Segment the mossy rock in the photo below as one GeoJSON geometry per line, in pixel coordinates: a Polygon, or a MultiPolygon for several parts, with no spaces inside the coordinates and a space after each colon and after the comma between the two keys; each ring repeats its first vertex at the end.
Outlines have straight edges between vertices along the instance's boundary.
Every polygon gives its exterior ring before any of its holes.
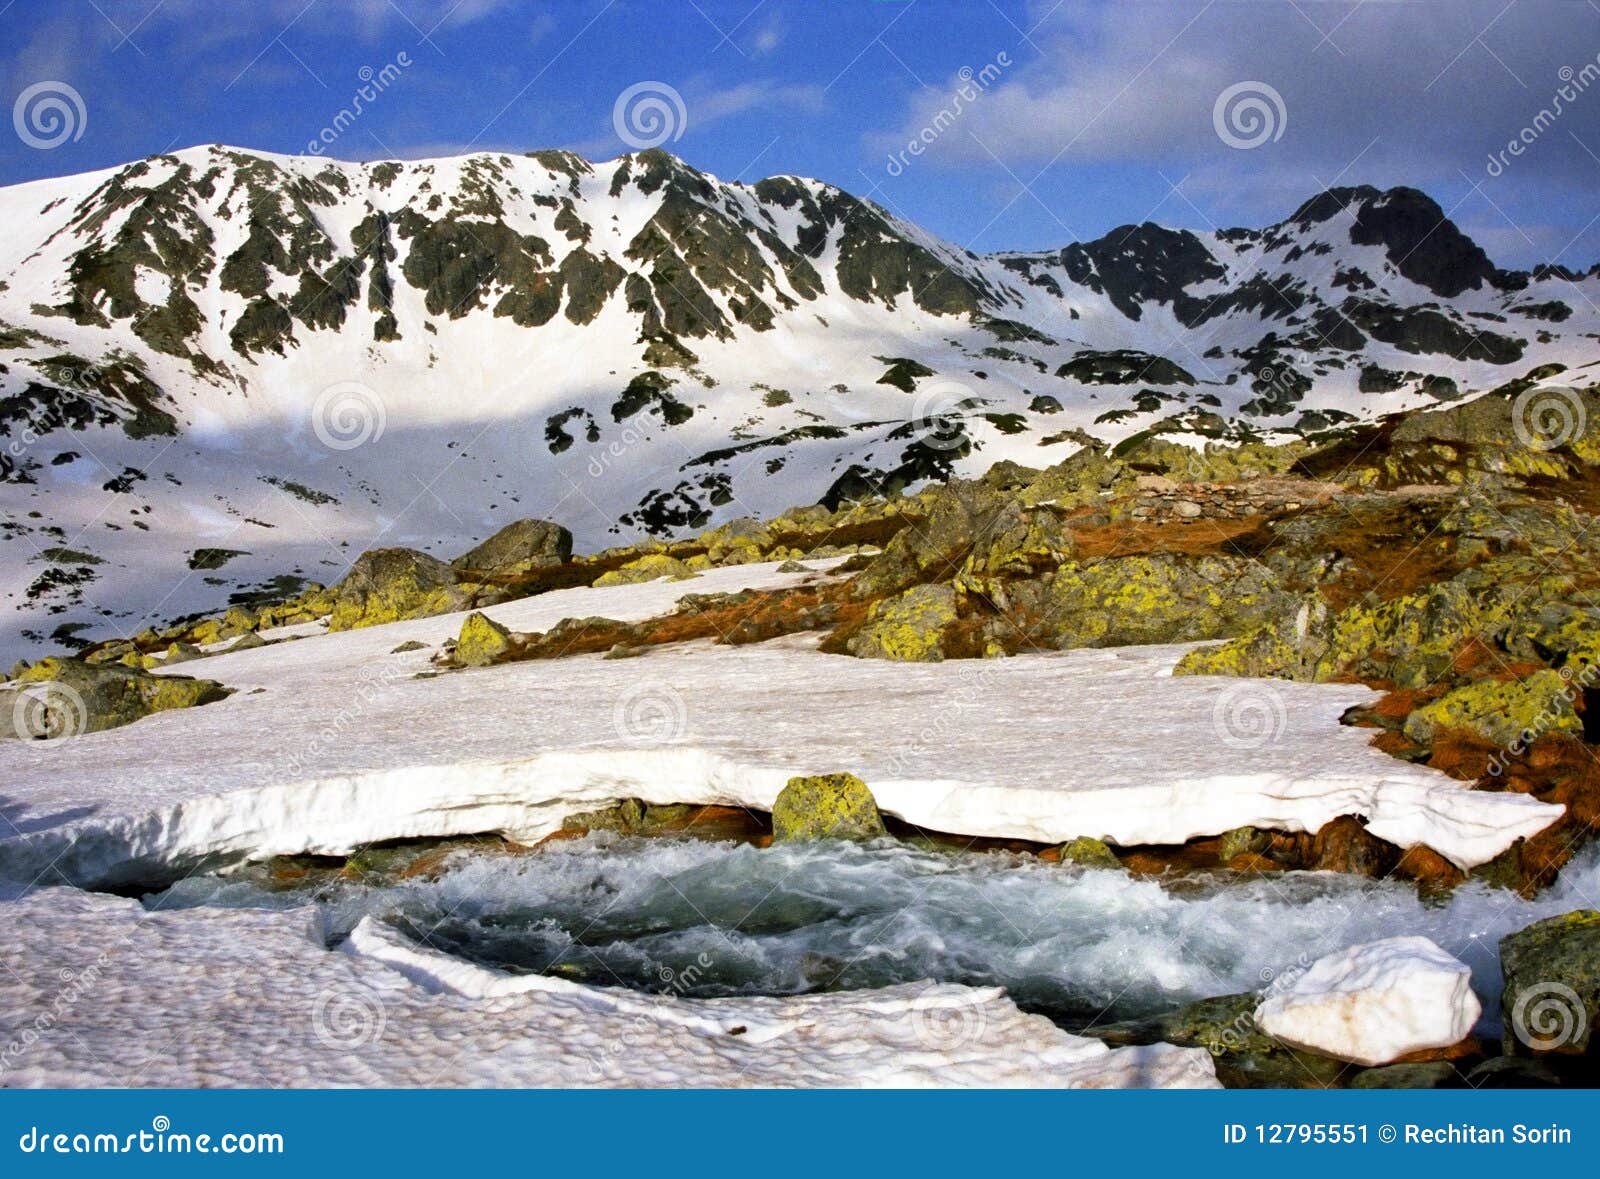
{"type": "Polygon", "coordinates": [[[1213,1056],[1218,1077],[1228,1088],[1321,1088],[1334,1086],[1347,1067],[1343,1062],[1289,1046],[1257,1028],[1253,1015],[1263,996],[1253,992],[1203,999],[1168,1012],[1109,1024],[1091,1025],[1082,1032],[1115,1047],[1166,1043],[1207,1049],[1213,1056]]]}
{"type": "Polygon", "coordinates": [[[1061,845],[1059,852],[1059,862],[1064,865],[1069,864],[1092,869],[1121,869],[1120,861],[1106,843],[1093,837],[1079,836],[1061,845]]]}
{"type": "Polygon", "coordinates": [[[945,656],[941,645],[945,629],[958,617],[956,592],[948,585],[932,584],[917,586],[897,596],[874,604],[863,627],[850,638],[845,646],[856,657],[919,662],[941,662],[945,656]]]}
{"type": "Polygon", "coordinates": [[[775,800],[772,814],[775,843],[825,839],[868,840],[884,836],[886,829],[874,798],[866,784],[851,773],[826,774],[791,778],[775,800]]]}
{"type": "Polygon", "coordinates": [[[471,605],[471,587],[460,582],[456,571],[443,562],[424,553],[404,548],[387,548],[362,553],[342,582],[335,588],[328,629],[339,631],[452,612],[471,605]]]}
{"type": "Polygon", "coordinates": [[[463,666],[474,667],[487,666],[501,659],[513,646],[512,633],[480,612],[473,612],[464,620],[454,651],[454,659],[463,666]]]}
{"type": "Polygon", "coordinates": [[[455,568],[503,576],[525,575],[541,568],[562,564],[571,560],[573,544],[572,534],[565,528],[552,522],[535,519],[524,519],[509,524],[475,547],[454,560],[452,564],[455,568]]]}
{"type": "Polygon", "coordinates": [[[1600,911],[1580,910],[1542,920],[1504,937],[1499,944],[1504,981],[1502,1000],[1504,1019],[1503,1045],[1507,1054],[1532,1055],[1551,1053],[1566,1055],[1591,1055],[1596,1021],[1600,1019],[1600,911]]]}
{"type": "Polygon", "coordinates": [[[5,735],[31,738],[73,736],[119,727],[158,712],[201,705],[225,698],[231,690],[214,681],[171,675],[153,675],[141,669],[113,664],[91,665],[78,660],[49,657],[32,664],[18,679],[19,688],[0,693],[0,722],[6,727],[5,735]]]}
{"type": "Polygon", "coordinates": [[[1434,1089],[1463,1087],[1456,1066],[1448,1061],[1423,1062],[1395,1064],[1363,1070],[1350,1079],[1349,1088],[1361,1090],[1382,1089],[1434,1089]]]}
{"type": "Polygon", "coordinates": [[[162,666],[170,666],[180,663],[204,657],[205,653],[193,644],[180,641],[174,641],[167,646],[162,666]]]}
{"type": "Polygon", "coordinates": [[[1086,562],[1066,561],[1048,578],[1015,583],[1008,588],[1013,611],[1033,644],[1059,649],[1200,641],[1239,635],[1270,619],[1292,615],[1299,601],[1281,589],[1277,574],[1257,560],[1220,556],[1186,557],[1158,554],[1086,562]]]}
{"type": "Polygon", "coordinates": [[[1218,848],[1218,861],[1225,866],[1241,855],[1262,853],[1270,845],[1271,839],[1270,835],[1254,827],[1246,826],[1229,830],[1220,837],[1218,848]]]}
{"type": "Polygon", "coordinates": [[[665,554],[657,553],[646,555],[601,575],[593,584],[597,587],[638,584],[656,581],[665,578],[673,580],[686,580],[698,575],[683,561],[665,554]]]}
{"type": "Polygon", "coordinates": [[[1423,745],[1431,744],[1437,735],[1449,729],[1467,730],[1503,747],[1551,732],[1582,732],[1582,722],[1574,710],[1575,690],[1566,676],[1547,668],[1518,681],[1483,680],[1456,688],[1439,699],[1418,708],[1407,716],[1403,730],[1408,739],[1423,745]]]}

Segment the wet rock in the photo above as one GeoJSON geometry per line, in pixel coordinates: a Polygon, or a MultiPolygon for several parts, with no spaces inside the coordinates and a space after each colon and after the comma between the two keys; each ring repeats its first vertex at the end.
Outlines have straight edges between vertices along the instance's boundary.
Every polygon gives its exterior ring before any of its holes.
{"type": "Polygon", "coordinates": [[[1306,867],[1316,870],[1333,871],[1380,879],[1389,874],[1400,857],[1400,849],[1368,832],[1362,822],[1354,816],[1346,815],[1332,820],[1315,834],[1306,867]]]}
{"type": "Polygon", "coordinates": [[[1466,1074],[1466,1084],[1475,1089],[1551,1089],[1567,1087],[1568,1081],[1562,1071],[1552,1063],[1544,1060],[1505,1056],[1491,1058],[1477,1065],[1466,1074]]]}
{"type": "Polygon", "coordinates": [[[1350,1089],[1431,1089],[1463,1087],[1464,1082],[1455,1065],[1446,1061],[1397,1064],[1363,1070],[1349,1080],[1350,1089]]]}
{"type": "Polygon", "coordinates": [[[1348,1066],[1343,1062],[1286,1044],[1258,1028],[1254,1013],[1262,998],[1256,992],[1204,999],[1176,1009],[1140,1018],[1084,1028],[1080,1034],[1097,1038],[1115,1048],[1161,1043],[1204,1048],[1212,1054],[1219,1080],[1228,1088],[1321,1088],[1335,1085],[1348,1066]]]}
{"type": "Polygon", "coordinates": [[[1502,1000],[1504,1023],[1503,1046],[1507,1055],[1590,1055],[1595,1022],[1600,1016],[1600,911],[1579,910],[1534,923],[1503,938],[1499,944],[1504,981],[1502,1000]]]}
{"type": "Polygon", "coordinates": [[[870,789],[858,778],[846,772],[826,775],[797,777],[790,779],[775,801],[772,814],[774,843],[820,839],[868,840],[885,835],[886,829],[870,789]]]}
{"type": "Polygon", "coordinates": [[[1265,852],[1271,843],[1271,837],[1269,833],[1248,826],[1233,829],[1224,833],[1219,839],[1218,848],[1218,861],[1225,866],[1241,855],[1255,855],[1265,852]]]}
{"type": "Polygon", "coordinates": [[[529,573],[537,569],[565,563],[572,559],[573,537],[565,527],[544,520],[525,519],[509,524],[475,547],[454,560],[451,564],[456,568],[500,576],[513,576],[529,573]]]}
{"type": "Polygon", "coordinates": [[[1093,869],[1121,869],[1121,864],[1107,843],[1092,837],[1080,836],[1061,845],[1058,855],[1060,864],[1070,864],[1093,869]]]}

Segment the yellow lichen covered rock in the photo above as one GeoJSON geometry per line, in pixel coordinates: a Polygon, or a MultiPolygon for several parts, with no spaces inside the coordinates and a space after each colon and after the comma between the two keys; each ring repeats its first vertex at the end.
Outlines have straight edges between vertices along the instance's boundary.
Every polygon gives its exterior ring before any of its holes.
{"type": "Polygon", "coordinates": [[[949,585],[931,584],[914,587],[897,596],[873,604],[865,625],[847,642],[847,650],[856,657],[925,662],[941,661],[945,658],[941,643],[945,628],[957,618],[957,600],[955,591],[949,585]]]}
{"type": "Polygon", "coordinates": [[[230,691],[217,682],[173,675],[156,676],[139,669],[112,664],[91,665],[79,660],[49,657],[32,664],[17,678],[19,687],[0,693],[0,721],[8,731],[4,735],[38,739],[77,735],[119,727],[157,712],[215,702],[227,696],[230,691]]]}
{"type": "Polygon", "coordinates": [[[1483,680],[1460,687],[1408,714],[1403,728],[1406,736],[1420,744],[1429,744],[1439,732],[1452,729],[1467,729],[1497,744],[1529,743],[1542,734],[1561,731],[1582,733],[1582,723],[1574,709],[1575,688],[1568,678],[1553,670],[1541,670],[1520,681],[1483,680]]]}
{"type": "Polygon", "coordinates": [[[683,561],[665,554],[648,554],[600,576],[593,584],[597,587],[637,584],[668,578],[672,580],[684,580],[696,576],[695,572],[683,561]]]}
{"type": "Polygon", "coordinates": [[[474,612],[465,619],[454,651],[455,660],[463,666],[473,667],[486,666],[494,662],[511,649],[512,639],[509,631],[480,612],[474,612]]]}
{"type": "Polygon", "coordinates": [[[335,588],[328,629],[338,631],[457,611],[471,604],[472,588],[459,582],[455,569],[423,552],[401,548],[372,550],[359,557],[344,580],[335,588]]]}
{"type": "Polygon", "coordinates": [[[874,798],[865,783],[848,772],[825,775],[791,778],[775,800],[773,809],[774,843],[822,839],[868,840],[885,835],[886,831],[874,798]]]}

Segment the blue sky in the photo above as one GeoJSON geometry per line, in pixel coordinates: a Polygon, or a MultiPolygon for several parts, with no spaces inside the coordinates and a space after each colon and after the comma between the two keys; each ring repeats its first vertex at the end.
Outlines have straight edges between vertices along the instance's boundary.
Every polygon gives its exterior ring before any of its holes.
{"type": "Polygon", "coordinates": [[[82,98],[82,134],[47,150],[8,135],[0,152],[0,183],[87,170],[197,143],[216,142],[297,154],[351,103],[368,69],[397,75],[326,151],[357,160],[564,146],[601,159],[629,150],[613,124],[617,96],[640,82],[664,83],[682,100],[664,147],[725,178],[752,180],[777,172],[811,175],[866,195],[942,236],[979,250],[1051,247],[1144,219],[1199,228],[1271,222],[1329,183],[1411,184],[1430,192],[1504,265],[1556,260],[1586,267],[1600,256],[1600,7],[1563,0],[1415,3],[1029,3],[1016,0],[882,0],[878,2],[523,0],[0,0],[0,91],[11,104],[39,82],[66,83],[82,98]],[[1259,146],[1238,146],[1262,125],[1227,123],[1218,96],[1243,83],[1268,131],[1259,146]],[[1525,141],[1494,170],[1489,159],[1515,137],[1525,141]],[[890,163],[915,138],[924,148],[890,163]]]}

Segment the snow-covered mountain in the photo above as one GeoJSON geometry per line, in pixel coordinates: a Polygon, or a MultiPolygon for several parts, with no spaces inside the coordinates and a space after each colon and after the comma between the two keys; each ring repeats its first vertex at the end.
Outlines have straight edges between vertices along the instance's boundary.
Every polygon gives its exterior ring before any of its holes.
{"type": "Polygon", "coordinates": [[[987,467],[1002,458],[1037,467],[1066,458],[1090,433],[1109,441],[1155,427],[1198,439],[1273,430],[1311,431],[1539,376],[1587,385],[1600,323],[1600,271],[1503,272],[1419,191],[1330,190],[1269,228],[1197,233],[1142,223],[1048,253],[979,255],[940,241],[851,194],[812,180],[777,176],[752,185],[723,182],[657,150],[595,164],[563,151],[356,164],[211,146],[0,191],[0,491],[5,508],[0,652],[11,654],[291,589],[294,578],[333,582],[364,548],[403,544],[452,556],[516,517],[556,519],[587,549],[987,467]]]}

